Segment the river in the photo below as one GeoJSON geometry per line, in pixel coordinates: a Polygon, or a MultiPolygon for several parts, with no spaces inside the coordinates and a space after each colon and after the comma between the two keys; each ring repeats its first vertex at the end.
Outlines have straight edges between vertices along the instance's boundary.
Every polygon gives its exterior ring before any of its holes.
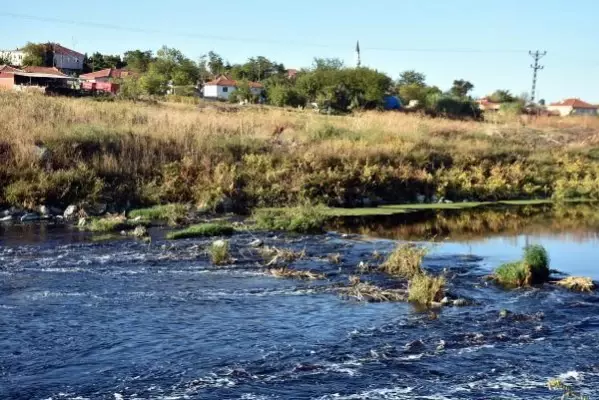
{"type": "MultiPolygon", "coordinates": [[[[211,265],[204,250],[210,240],[200,239],[167,242],[161,229],[152,230],[152,244],[125,239],[95,241],[91,235],[60,225],[19,225],[0,228],[0,399],[169,399],[547,399],[560,399],[560,393],[547,390],[547,379],[559,378],[592,399],[599,396],[599,295],[570,292],[550,286],[508,292],[482,279],[498,264],[518,258],[527,243],[543,243],[552,258],[552,267],[569,274],[599,277],[596,261],[599,227],[592,206],[559,211],[549,208],[518,211],[433,212],[423,215],[340,221],[333,228],[336,232],[312,236],[242,233],[230,238],[235,263],[220,268],[211,265]],[[346,284],[360,262],[371,260],[373,252],[388,253],[399,240],[420,241],[432,248],[424,267],[433,272],[447,271],[450,292],[476,303],[466,307],[447,307],[435,314],[404,303],[361,303],[340,297],[336,288],[346,284]],[[249,245],[257,236],[267,245],[306,251],[306,256],[290,264],[294,267],[326,273],[326,280],[307,281],[276,279],[265,272],[262,260],[249,245]],[[326,255],[340,253],[340,264],[330,263],[326,255]],[[505,308],[511,312],[507,317],[500,315],[505,308]]],[[[393,280],[375,272],[362,278],[383,285],[393,285],[393,280]]]]}

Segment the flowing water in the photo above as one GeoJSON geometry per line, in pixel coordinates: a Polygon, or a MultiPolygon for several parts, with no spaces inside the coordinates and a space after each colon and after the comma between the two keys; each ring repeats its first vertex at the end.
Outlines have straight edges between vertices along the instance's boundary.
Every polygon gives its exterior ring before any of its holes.
{"type": "MultiPolygon", "coordinates": [[[[593,399],[599,396],[599,295],[568,292],[551,286],[506,292],[482,279],[497,264],[517,258],[526,243],[542,243],[550,252],[553,267],[565,273],[599,277],[596,261],[599,227],[594,208],[587,206],[560,211],[546,208],[438,213],[416,216],[337,222],[338,233],[313,236],[259,235],[266,245],[304,251],[305,257],[291,263],[291,267],[325,272],[326,280],[307,281],[275,279],[266,272],[261,257],[248,244],[257,237],[249,233],[235,235],[230,241],[236,263],[222,267],[211,266],[204,248],[209,240],[193,239],[172,243],[163,240],[164,231],[153,231],[152,245],[130,240],[93,241],[90,236],[62,226],[28,225],[0,228],[0,399],[541,399],[559,399],[559,393],[547,390],[547,379],[558,377],[593,399]],[[459,308],[447,307],[435,314],[417,309],[406,303],[358,303],[337,295],[361,261],[374,263],[373,252],[389,252],[399,240],[427,241],[433,246],[424,267],[437,274],[446,269],[451,294],[472,300],[474,305],[459,308]],[[340,253],[340,264],[330,262],[325,255],[340,253]],[[506,317],[499,314],[502,308],[512,311],[506,317]]],[[[399,285],[396,281],[375,272],[361,278],[385,287],[399,285]]]]}

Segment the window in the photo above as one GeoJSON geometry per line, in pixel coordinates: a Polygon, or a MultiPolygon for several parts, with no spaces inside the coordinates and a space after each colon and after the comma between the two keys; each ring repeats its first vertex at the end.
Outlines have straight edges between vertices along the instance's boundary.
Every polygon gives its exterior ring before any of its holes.
{"type": "Polygon", "coordinates": [[[228,87],[223,87],[223,93],[227,93],[228,91],[228,87]]]}

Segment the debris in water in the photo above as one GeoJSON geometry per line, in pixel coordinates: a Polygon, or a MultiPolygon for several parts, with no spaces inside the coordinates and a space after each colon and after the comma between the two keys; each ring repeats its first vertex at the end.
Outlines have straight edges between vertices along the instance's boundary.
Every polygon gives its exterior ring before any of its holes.
{"type": "Polygon", "coordinates": [[[556,284],[563,287],[573,291],[586,292],[590,293],[594,291],[596,286],[592,279],[588,277],[576,277],[573,276],[557,281],[556,284]]]}

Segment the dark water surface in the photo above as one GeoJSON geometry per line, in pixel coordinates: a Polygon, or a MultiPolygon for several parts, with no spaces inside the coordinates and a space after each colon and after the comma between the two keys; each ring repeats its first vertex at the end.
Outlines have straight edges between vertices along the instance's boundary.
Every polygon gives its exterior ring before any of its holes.
{"type": "MultiPolygon", "coordinates": [[[[306,251],[307,258],[293,262],[291,266],[324,272],[328,279],[319,281],[278,280],[265,273],[259,256],[247,246],[255,237],[246,233],[231,238],[235,265],[212,267],[204,250],[207,240],[188,240],[172,243],[161,240],[162,232],[156,232],[152,245],[126,240],[94,242],[85,234],[62,227],[19,226],[0,229],[0,399],[478,399],[559,399],[558,393],[547,391],[546,380],[559,377],[592,398],[599,398],[599,297],[595,294],[580,294],[549,287],[508,292],[484,283],[482,277],[501,262],[519,257],[522,246],[532,242],[546,245],[558,270],[599,278],[596,260],[598,223],[595,227],[588,214],[580,214],[578,222],[558,224],[554,210],[541,210],[520,226],[475,228],[476,221],[491,221],[495,216],[472,216],[468,229],[459,229],[453,215],[437,215],[400,227],[390,219],[391,228],[378,221],[364,221],[360,228],[338,227],[348,231],[357,230],[386,239],[340,234],[292,237],[259,236],[269,245],[306,251]],[[389,252],[398,239],[421,240],[433,237],[437,240],[425,265],[433,273],[448,269],[450,293],[476,301],[476,306],[442,309],[436,319],[404,303],[363,304],[338,297],[337,288],[346,283],[360,261],[373,262],[372,251],[389,252]],[[329,263],[326,254],[341,253],[342,264],[329,263]],[[502,308],[513,312],[506,318],[499,317],[502,308]]],[[[377,273],[362,278],[386,287],[398,283],[377,273]]]]}

